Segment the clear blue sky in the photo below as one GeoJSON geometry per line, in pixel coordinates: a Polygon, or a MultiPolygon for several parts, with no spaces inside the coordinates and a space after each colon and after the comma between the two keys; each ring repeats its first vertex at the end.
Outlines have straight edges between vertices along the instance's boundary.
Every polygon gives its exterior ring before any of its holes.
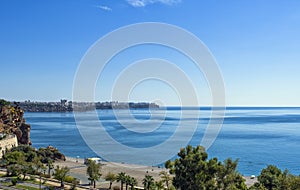
{"type": "MultiPolygon", "coordinates": [[[[296,0],[283,1],[279,0],[239,0],[223,1],[211,0],[207,1],[197,0],[88,0],[0,0],[0,56],[1,72],[0,76],[1,86],[0,98],[11,100],[26,100],[51,101],[63,98],[71,99],[73,80],[77,68],[82,57],[90,46],[102,36],[120,27],[139,22],[162,22],[176,25],[190,31],[205,43],[214,55],[221,69],[226,87],[226,97],[228,105],[259,105],[300,106],[300,74],[300,1],[296,0]]],[[[167,87],[156,81],[152,82],[147,81],[142,85],[136,87],[131,96],[132,101],[150,101],[154,99],[160,99],[169,105],[177,104],[176,96],[167,87]]],[[[96,95],[98,100],[109,100],[109,95],[105,93],[106,89],[98,85],[96,95]]],[[[209,104],[208,99],[201,91],[202,86],[206,86],[200,81],[192,81],[199,85],[199,96],[203,104],[209,104]]],[[[153,52],[159,52],[153,47],[139,48],[139,56],[154,48],[153,52]]],[[[115,72],[119,69],[113,66],[106,75],[115,72]]],[[[186,68],[193,79],[193,71],[187,66],[186,68]]],[[[131,55],[136,53],[128,53],[127,58],[131,55]]]]}

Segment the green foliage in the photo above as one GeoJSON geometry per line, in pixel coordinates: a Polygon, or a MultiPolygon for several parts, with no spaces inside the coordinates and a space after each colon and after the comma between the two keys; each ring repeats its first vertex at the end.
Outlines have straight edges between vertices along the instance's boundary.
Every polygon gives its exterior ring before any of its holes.
{"type": "Polygon", "coordinates": [[[3,166],[7,168],[7,175],[12,176],[19,176],[21,173],[23,176],[23,180],[25,180],[27,174],[37,174],[43,168],[43,164],[41,163],[41,159],[37,154],[34,148],[31,147],[26,145],[20,145],[22,146],[15,147],[13,148],[4,155],[1,161],[2,164],[3,162],[3,166]]]}
{"type": "Polygon", "coordinates": [[[56,149],[52,147],[40,148],[38,151],[34,148],[28,145],[19,145],[21,146],[14,147],[5,154],[2,158],[0,162],[2,167],[7,167],[7,176],[16,176],[23,175],[23,180],[25,180],[27,174],[34,174],[41,175],[47,171],[48,168],[48,173],[47,177],[51,177],[50,172],[53,167],[54,159],[58,157],[58,158],[63,155],[56,149]]]}
{"type": "Polygon", "coordinates": [[[299,190],[300,188],[300,176],[296,176],[291,174],[286,170],[282,172],[280,169],[273,165],[268,165],[267,167],[262,170],[260,175],[258,176],[258,180],[259,182],[250,187],[250,190],[299,190]]]}
{"type": "Polygon", "coordinates": [[[96,163],[95,161],[91,160],[89,160],[87,166],[88,164],[87,170],[87,174],[89,177],[90,182],[91,180],[91,185],[92,183],[95,189],[96,186],[96,180],[97,182],[100,178],[102,174],[101,173],[101,165],[96,163]]]}
{"type": "Polygon", "coordinates": [[[121,185],[121,190],[123,190],[123,184],[124,184],[126,179],[124,178],[126,178],[126,174],[124,172],[120,172],[117,176],[117,182],[120,182],[121,183],[120,187],[121,185]]]}
{"type": "Polygon", "coordinates": [[[131,188],[132,189],[134,189],[134,186],[137,185],[137,180],[135,178],[128,175],[125,175],[123,179],[124,182],[126,186],[126,190],[127,190],[129,185],[131,188]]]}
{"type": "Polygon", "coordinates": [[[134,189],[134,186],[138,185],[138,182],[136,178],[132,177],[130,177],[129,184],[130,185],[132,190],[134,189]]]}
{"type": "Polygon", "coordinates": [[[12,105],[11,104],[10,102],[3,99],[0,99],[0,106],[12,105]]]}
{"type": "Polygon", "coordinates": [[[165,183],[165,184],[167,188],[168,189],[169,189],[169,185],[172,180],[172,177],[169,175],[171,174],[169,174],[165,171],[161,171],[159,174],[161,178],[163,183],[165,183]]]}
{"type": "Polygon", "coordinates": [[[145,175],[144,180],[143,178],[143,183],[145,190],[150,190],[155,188],[155,184],[154,179],[151,175],[145,175]]]}
{"type": "Polygon", "coordinates": [[[72,176],[68,175],[64,178],[64,182],[71,183],[76,179],[72,176]]]}
{"type": "Polygon", "coordinates": [[[257,182],[255,184],[254,182],[254,186],[253,184],[249,189],[250,190],[267,190],[263,185],[257,182]]]}
{"type": "Polygon", "coordinates": [[[73,181],[72,180],[71,190],[75,190],[76,188],[79,183],[79,182],[75,177],[73,181]]]}
{"type": "Polygon", "coordinates": [[[15,186],[16,185],[18,180],[16,179],[18,178],[13,178],[11,181],[13,186],[15,186]]]}
{"type": "Polygon", "coordinates": [[[9,165],[7,168],[7,176],[19,176],[21,173],[21,169],[20,165],[16,164],[11,164],[13,165],[9,165]]]}
{"type": "Polygon", "coordinates": [[[164,184],[163,186],[164,182],[162,181],[156,181],[155,184],[155,189],[158,190],[163,190],[164,188],[164,184]]]}
{"type": "Polygon", "coordinates": [[[224,164],[218,161],[217,158],[213,158],[207,161],[208,156],[203,147],[199,146],[194,148],[189,145],[185,148],[182,148],[178,154],[179,159],[178,157],[174,162],[170,161],[166,161],[165,165],[170,171],[171,174],[176,174],[173,180],[173,184],[176,189],[195,190],[213,190],[218,189],[223,190],[232,189],[232,190],[236,189],[243,190],[247,189],[247,188],[241,175],[236,171],[238,160],[233,161],[230,159],[225,160],[224,164]]]}
{"type": "Polygon", "coordinates": [[[291,190],[299,190],[300,188],[300,176],[297,176],[289,174],[287,179],[288,181],[288,188],[291,190]]]}
{"type": "Polygon", "coordinates": [[[64,187],[64,183],[63,183],[66,177],[70,170],[68,167],[64,167],[60,168],[58,165],[55,169],[54,174],[54,178],[60,181],[61,182],[61,186],[62,188],[64,187]]]}
{"type": "Polygon", "coordinates": [[[29,186],[21,185],[19,184],[15,186],[19,189],[33,190],[39,190],[39,188],[37,188],[29,186]]]}
{"type": "Polygon", "coordinates": [[[282,175],[282,173],[280,169],[273,165],[270,165],[266,167],[268,168],[263,169],[261,173],[258,177],[258,181],[265,187],[270,190],[277,189],[280,187],[280,179],[282,175]]]}
{"type": "Polygon", "coordinates": [[[112,188],[112,184],[115,180],[116,182],[117,176],[116,175],[110,172],[105,176],[105,180],[110,182],[109,190],[110,189],[112,188]]]}
{"type": "Polygon", "coordinates": [[[5,154],[2,159],[4,162],[3,161],[4,165],[9,166],[7,165],[12,165],[24,162],[26,160],[25,155],[23,152],[9,152],[5,154]]]}
{"type": "Polygon", "coordinates": [[[44,163],[48,163],[50,159],[53,163],[56,160],[60,159],[64,159],[65,158],[63,154],[58,151],[59,150],[51,146],[49,146],[45,148],[39,148],[39,150],[37,152],[38,155],[42,157],[42,162],[44,163]]]}
{"type": "Polygon", "coordinates": [[[5,160],[4,162],[7,167],[7,175],[10,176],[19,176],[21,173],[23,176],[23,180],[25,180],[26,176],[26,174],[32,174],[34,173],[33,164],[32,162],[27,162],[27,155],[25,154],[27,153],[14,151],[15,152],[10,152],[4,155],[3,158],[5,160]]]}

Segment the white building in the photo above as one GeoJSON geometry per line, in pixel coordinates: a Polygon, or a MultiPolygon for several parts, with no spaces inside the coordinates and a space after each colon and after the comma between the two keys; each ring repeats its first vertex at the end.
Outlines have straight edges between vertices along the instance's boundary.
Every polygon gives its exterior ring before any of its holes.
{"type": "Polygon", "coordinates": [[[0,144],[0,157],[1,159],[4,154],[5,154],[7,150],[9,150],[14,147],[18,146],[18,143],[16,135],[10,135],[0,134],[0,139],[1,137],[0,144]]]}

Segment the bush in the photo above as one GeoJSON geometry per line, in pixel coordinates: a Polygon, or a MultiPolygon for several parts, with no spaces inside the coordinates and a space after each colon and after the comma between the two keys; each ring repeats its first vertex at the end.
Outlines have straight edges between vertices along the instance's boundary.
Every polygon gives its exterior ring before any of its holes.
{"type": "Polygon", "coordinates": [[[10,102],[7,101],[3,99],[0,99],[0,106],[10,105],[10,102]]]}
{"type": "Polygon", "coordinates": [[[74,179],[71,186],[71,190],[76,190],[76,188],[79,183],[79,181],[78,181],[75,179],[74,179]]]}
{"type": "Polygon", "coordinates": [[[65,177],[64,181],[68,183],[73,183],[74,180],[75,182],[75,178],[73,176],[69,176],[69,175],[65,177]]]}
{"type": "Polygon", "coordinates": [[[13,178],[12,181],[11,181],[13,186],[15,186],[17,183],[17,178],[13,178]]]}

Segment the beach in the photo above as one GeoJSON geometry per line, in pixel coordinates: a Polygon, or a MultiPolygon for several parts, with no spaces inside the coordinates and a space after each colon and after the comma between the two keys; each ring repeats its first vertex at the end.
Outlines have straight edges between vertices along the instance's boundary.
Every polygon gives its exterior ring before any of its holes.
{"type": "MultiPolygon", "coordinates": [[[[159,174],[162,171],[168,171],[167,169],[150,166],[135,165],[131,164],[122,163],[108,162],[102,161],[101,164],[102,164],[101,173],[102,174],[101,178],[97,183],[98,188],[109,188],[109,182],[102,179],[110,172],[116,174],[116,175],[121,172],[125,172],[126,174],[131,176],[137,179],[139,187],[143,187],[142,180],[146,174],[153,176],[154,180],[157,181],[161,180],[159,174]]],[[[70,168],[70,175],[80,179],[80,184],[85,185],[89,183],[86,173],[87,166],[84,163],[84,159],[78,158],[66,157],[66,161],[59,161],[55,162],[55,165],[66,166],[70,168]]],[[[246,184],[248,187],[252,185],[257,182],[257,178],[251,179],[251,177],[245,176],[246,184]]],[[[112,186],[120,186],[120,183],[115,181],[112,186]]]]}
{"type": "MultiPolygon", "coordinates": [[[[149,166],[136,165],[123,163],[108,162],[102,161],[101,164],[102,165],[101,172],[102,176],[98,183],[97,181],[97,186],[101,188],[108,188],[109,186],[109,182],[104,180],[103,178],[110,172],[116,174],[120,173],[121,172],[125,172],[126,174],[136,178],[138,182],[138,186],[142,187],[143,186],[142,181],[145,175],[147,174],[153,176],[153,177],[156,181],[160,180],[159,173],[162,171],[168,171],[167,169],[149,166]]],[[[89,182],[86,173],[87,166],[84,163],[84,159],[78,158],[66,157],[66,161],[59,161],[55,162],[55,165],[64,166],[66,166],[70,168],[70,175],[71,175],[79,179],[81,184],[88,184],[89,182]]],[[[113,186],[117,185],[118,186],[121,184],[117,182],[113,182],[113,186]]]]}

